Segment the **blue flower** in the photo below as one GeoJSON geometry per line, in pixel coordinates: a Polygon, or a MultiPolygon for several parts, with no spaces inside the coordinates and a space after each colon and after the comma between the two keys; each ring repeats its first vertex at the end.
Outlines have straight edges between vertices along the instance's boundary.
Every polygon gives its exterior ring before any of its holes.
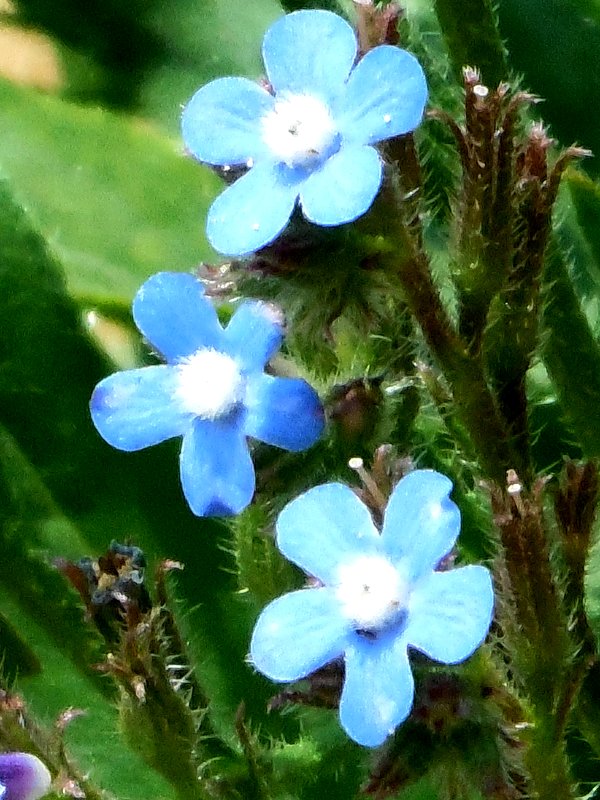
{"type": "Polygon", "coordinates": [[[35,756],[27,753],[11,752],[0,754],[0,800],[36,800],[49,792],[51,784],[51,777],[47,767],[35,756]]]}
{"type": "Polygon", "coordinates": [[[413,130],[421,121],[427,94],[426,80],[418,61],[408,52],[385,44],[370,51],[355,65],[358,45],[353,30],[342,18],[325,10],[301,10],[279,18],[266,32],[262,50],[266,72],[273,94],[246,78],[227,77],[215,80],[200,89],[185,108],[182,121],[183,137],[188,150],[201,162],[226,167],[245,164],[251,169],[217,197],[208,213],[207,234],[216,251],[233,256],[249,254],[273,241],[285,227],[298,199],[306,219],[321,226],[334,226],[353,221],[369,210],[382,181],[382,162],[374,144],[413,130]]]}
{"type": "Polygon", "coordinates": [[[449,498],[452,485],[448,478],[431,470],[417,470],[407,475],[396,486],[388,503],[381,534],[376,529],[367,508],[347,486],[336,483],[317,486],[286,505],[277,521],[277,545],[284,555],[320,582],[318,588],[307,588],[278,597],[262,611],[253,633],[250,657],[255,667],[274,681],[296,681],[343,655],[345,663],[345,680],[340,702],[340,721],[349,736],[360,744],[371,747],[380,745],[409,714],[413,703],[414,687],[407,650],[412,647],[437,661],[449,664],[462,662],[481,644],[490,626],[493,608],[493,591],[489,570],[475,564],[447,571],[436,571],[437,564],[450,552],[460,531],[460,511],[449,498]]]}
{"type": "Polygon", "coordinates": [[[237,514],[249,504],[255,489],[255,475],[246,440],[249,436],[294,452],[308,448],[320,437],[324,424],[322,407],[314,390],[302,379],[274,377],[263,372],[266,363],[280,346],[283,336],[282,317],[276,309],[265,302],[245,302],[239,307],[224,330],[211,303],[205,296],[201,282],[189,274],[164,272],[151,276],[139,290],[132,305],[135,324],[168,363],[116,373],[98,383],[90,403],[93,422],[104,439],[116,448],[132,452],[174,437],[184,436],[179,466],[183,491],[192,510],[197,516],[237,514]]]}

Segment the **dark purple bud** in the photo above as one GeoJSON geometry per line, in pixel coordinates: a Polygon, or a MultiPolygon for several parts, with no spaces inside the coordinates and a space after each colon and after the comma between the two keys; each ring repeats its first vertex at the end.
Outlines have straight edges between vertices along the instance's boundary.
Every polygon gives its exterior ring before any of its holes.
{"type": "Polygon", "coordinates": [[[12,752],[0,754],[0,800],[36,800],[49,792],[51,784],[51,776],[46,766],[35,756],[27,753],[12,752]]]}

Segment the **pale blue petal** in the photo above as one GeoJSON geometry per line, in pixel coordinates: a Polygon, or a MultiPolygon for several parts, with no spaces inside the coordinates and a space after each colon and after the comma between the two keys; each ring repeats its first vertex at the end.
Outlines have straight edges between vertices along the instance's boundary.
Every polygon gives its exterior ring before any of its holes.
{"type": "Polygon", "coordinates": [[[271,602],[261,613],[253,633],[250,648],[250,659],[258,670],[274,681],[293,681],[308,675],[341,655],[351,633],[349,621],[339,613],[339,604],[332,591],[326,588],[300,590],[284,595],[271,602]]]}
{"type": "Polygon", "coordinates": [[[281,512],[276,523],[278,547],[285,556],[310,575],[314,576],[326,584],[336,582],[340,565],[362,555],[380,552],[380,537],[374,525],[369,511],[348,486],[338,483],[331,483],[312,488],[289,503],[281,512]]]}
{"type": "Polygon", "coordinates": [[[201,347],[222,348],[223,331],[212,303],[205,297],[202,283],[192,275],[187,273],[162,272],[151,276],[139,289],[133,302],[133,317],[138,328],[165,359],[172,361],[191,354],[201,347]]]}
{"type": "Polygon", "coordinates": [[[404,477],[394,488],[386,509],[382,535],[385,550],[395,562],[402,560],[409,582],[413,581],[434,568],[444,556],[448,554],[454,545],[460,530],[460,512],[455,503],[448,498],[453,484],[446,476],[432,470],[415,470],[404,477]]]}
{"type": "Polygon", "coordinates": [[[268,78],[276,93],[283,90],[287,92],[317,94],[325,100],[335,97],[341,90],[355,60],[357,49],[356,37],[350,25],[336,14],[323,10],[300,10],[281,17],[268,29],[263,41],[263,57],[268,78]]]}
{"type": "Polygon", "coordinates": [[[414,130],[421,121],[427,97],[427,85],[423,71],[418,61],[409,53],[394,46],[382,45],[368,52],[352,72],[344,92],[335,107],[336,122],[345,141],[364,144],[372,144],[414,130]]]}
{"type": "Polygon", "coordinates": [[[286,226],[294,207],[299,189],[298,180],[294,178],[292,171],[272,162],[263,162],[256,165],[218,196],[209,210],[207,221],[207,236],[214,249],[227,256],[241,256],[250,254],[273,241],[286,226]]]}
{"type": "Polygon", "coordinates": [[[284,329],[284,320],[282,312],[274,306],[266,302],[256,301],[245,302],[238,307],[224,332],[224,339],[226,346],[226,350],[231,356],[235,357],[246,371],[261,371],[272,356],[279,348],[283,339],[284,329]]]}
{"type": "Polygon", "coordinates": [[[177,377],[175,368],[165,365],[158,365],[116,373],[106,378],[95,387],[90,403],[92,419],[101,436],[112,446],[125,451],[135,451],[183,434],[189,428],[194,416],[173,400],[177,377]]]}
{"type": "Polygon", "coordinates": [[[460,662],[469,657],[485,638],[492,620],[494,597],[490,571],[481,565],[470,565],[444,572],[435,572],[424,578],[413,588],[409,602],[408,617],[404,633],[407,642],[434,660],[449,664],[460,662]]]}
{"type": "Polygon", "coordinates": [[[211,82],[196,92],[183,111],[182,120],[183,139],[188,150],[199,160],[210,164],[223,166],[245,164],[250,158],[255,160],[268,155],[268,150],[262,138],[261,118],[273,108],[274,98],[264,89],[246,78],[224,77],[211,82]]]}
{"type": "Polygon", "coordinates": [[[344,729],[351,738],[363,746],[375,747],[380,745],[410,713],[414,696],[414,685],[406,650],[406,640],[401,636],[394,637],[390,634],[370,640],[355,633],[354,642],[345,652],[346,675],[340,703],[340,721],[344,729]]]}
{"type": "Polygon", "coordinates": [[[300,193],[300,200],[304,216],[310,221],[322,226],[333,226],[350,222],[364,214],[371,206],[381,184],[382,176],[382,162],[375,148],[354,145],[345,146],[325,162],[322,167],[311,174],[302,187],[300,193]]]}
{"type": "Polygon", "coordinates": [[[251,501],[255,486],[254,469],[245,438],[235,421],[207,420],[196,418],[191,429],[185,435],[181,452],[180,467],[181,481],[185,497],[193,513],[199,516],[225,516],[239,514],[251,501]]]}
{"type": "Polygon", "coordinates": [[[324,412],[316,392],[302,379],[277,377],[261,374],[248,381],[245,404],[247,412],[245,419],[245,433],[261,441],[294,452],[303,450],[313,445],[321,436],[324,426],[324,412]]]}

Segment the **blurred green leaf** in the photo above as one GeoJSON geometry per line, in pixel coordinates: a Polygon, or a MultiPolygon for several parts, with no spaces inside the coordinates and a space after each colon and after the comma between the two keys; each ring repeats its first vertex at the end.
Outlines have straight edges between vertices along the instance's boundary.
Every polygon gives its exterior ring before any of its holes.
{"type": "Polygon", "coordinates": [[[594,634],[597,644],[600,644],[600,532],[598,520],[596,520],[592,543],[588,556],[586,564],[585,579],[585,610],[588,622],[594,634]]]}
{"type": "Polygon", "coordinates": [[[140,111],[161,121],[170,132],[179,133],[179,109],[200,86],[217,77],[229,75],[240,75],[255,79],[264,73],[261,55],[261,44],[264,32],[272,21],[282,13],[278,0],[252,0],[251,4],[244,0],[174,0],[170,3],[155,2],[148,10],[148,27],[161,40],[165,55],[162,62],[154,64],[146,74],[140,89],[140,111]]]}
{"type": "Polygon", "coordinates": [[[117,713],[111,701],[99,691],[94,681],[65,658],[63,650],[57,646],[48,629],[51,619],[29,613],[11,596],[3,580],[0,584],[0,609],[20,631],[26,631],[33,648],[44,668],[39,675],[21,678],[17,686],[25,695],[29,707],[39,721],[48,726],[53,725],[60,714],[68,709],[82,710],[83,715],[71,722],[66,730],[66,742],[81,771],[89,775],[91,780],[123,800],[144,800],[148,798],[168,798],[174,795],[169,786],[160,776],[153,772],[127,747],[119,734],[117,713]]]}
{"type": "Polygon", "coordinates": [[[75,0],[59,0],[49,3],[44,0],[15,0],[16,18],[24,26],[37,28],[44,31],[84,59],[96,75],[93,95],[87,96],[86,89],[91,88],[89,81],[83,80],[81,85],[71,76],[69,91],[83,99],[93,99],[100,98],[109,105],[124,106],[130,105],[136,94],[138,85],[145,68],[162,53],[161,40],[149,30],[145,17],[146,9],[151,0],[130,0],[126,5],[116,0],[87,0],[84,8],[75,0]]]}
{"type": "Polygon", "coordinates": [[[206,211],[221,182],[211,171],[182,156],[183,144],[166,139],[142,121],[127,121],[102,110],[88,110],[0,82],[0,126],[2,130],[0,170],[18,190],[18,199],[31,216],[50,248],[65,268],[69,292],[81,302],[128,303],[141,282],[150,274],[161,269],[187,269],[212,255],[203,234],[206,211]]]}
{"type": "MultiPolygon", "coordinates": [[[[177,583],[189,653],[211,700],[210,712],[220,733],[233,742],[235,710],[244,699],[250,716],[266,721],[266,701],[273,687],[255,674],[245,661],[255,610],[236,593],[238,586],[233,576],[234,559],[224,550],[225,526],[194,517],[184,501],[179,483],[176,441],[132,455],[114,450],[101,440],[89,420],[88,401],[94,385],[108,370],[84,334],[75,306],[66,293],[60,268],[20,207],[12,200],[6,182],[0,182],[0,301],[4,332],[0,344],[0,422],[7,430],[4,450],[0,447],[6,496],[2,505],[15,526],[29,526],[26,543],[52,556],[64,555],[74,558],[104,552],[111,539],[131,540],[144,550],[151,566],[162,557],[182,561],[186,566],[177,583]]],[[[273,731],[278,732],[283,724],[273,715],[273,731]]],[[[41,596],[35,607],[39,615],[45,613],[41,596]]],[[[5,562],[6,580],[11,582],[10,561],[5,562]]],[[[23,576],[23,591],[27,591],[28,576],[23,576]]],[[[19,542],[18,527],[13,543],[19,542]]]]}
{"type": "Polygon", "coordinates": [[[600,455],[600,427],[589,411],[600,405],[600,348],[593,336],[572,285],[562,253],[558,250],[556,243],[552,243],[548,254],[542,294],[544,303],[542,317],[542,357],[555,386],[559,401],[585,455],[595,457],[600,455]]]}
{"type": "Polygon", "coordinates": [[[157,0],[137,0],[124,4],[116,0],[88,0],[84,11],[75,0],[57,0],[50,4],[42,0],[16,0],[17,22],[43,30],[59,44],[67,77],[63,95],[78,102],[99,103],[105,106],[131,110],[160,119],[174,134],[179,129],[179,108],[200,85],[219,75],[236,74],[258,77],[263,71],[260,55],[260,44],[265,28],[282,12],[278,0],[254,0],[251,4],[241,0],[174,0],[168,3],[157,0]]]}
{"type": "Polygon", "coordinates": [[[462,71],[465,66],[476,68],[480,71],[483,82],[493,87],[506,77],[507,68],[503,44],[498,29],[493,5],[490,0],[434,0],[434,4],[446,46],[448,50],[456,78],[461,81],[462,71]]]}
{"type": "MultiPolygon", "coordinates": [[[[501,33],[508,47],[512,72],[524,74],[524,87],[540,96],[545,101],[538,110],[545,122],[550,123],[552,132],[566,145],[577,143],[600,155],[600,129],[596,115],[589,111],[600,106],[600,5],[596,0],[500,0],[498,7],[501,33]]],[[[585,161],[584,168],[593,174],[598,174],[600,163],[597,158],[585,161]]]]}
{"type": "Polygon", "coordinates": [[[578,225],[586,245],[585,257],[580,259],[585,263],[580,265],[579,272],[587,272],[587,287],[588,293],[597,294],[600,289],[600,185],[578,170],[568,170],[565,176],[565,180],[574,209],[578,225]]]}
{"type": "MultiPolygon", "coordinates": [[[[0,617],[8,622],[0,627],[0,651],[11,650],[7,658],[8,676],[18,672],[20,685],[38,718],[50,724],[68,707],[84,709],[85,719],[70,726],[67,733],[76,756],[85,757],[85,768],[95,773],[100,783],[125,797],[165,796],[165,784],[126,751],[117,735],[117,718],[110,695],[111,687],[91,666],[100,659],[99,640],[82,623],[84,610],[50,561],[59,554],[77,558],[88,549],[84,536],[60,509],[42,475],[65,485],[64,498],[74,502],[72,479],[83,464],[74,456],[83,442],[74,433],[85,417],[87,388],[79,381],[98,369],[98,360],[77,329],[76,316],[65,293],[60,271],[22,211],[12,199],[6,182],[0,182],[0,300],[2,304],[3,334],[0,343],[0,617]],[[23,441],[36,464],[31,461],[16,437],[23,441]],[[14,648],[17,633],[22,648],[14,648]],[[82,357],[87,348],[89,365],[82,357]]],[[[80,469],[79,486],[85,472],[80,469]]]]}

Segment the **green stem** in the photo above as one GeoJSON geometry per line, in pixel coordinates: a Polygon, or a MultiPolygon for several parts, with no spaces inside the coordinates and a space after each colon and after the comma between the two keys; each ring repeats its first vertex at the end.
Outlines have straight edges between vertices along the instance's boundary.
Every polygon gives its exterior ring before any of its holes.
{"type": "Polygon", "coordinates": [[[427,256],[419,246],[415,236],[402,221],[403,207],[399,187],[388,188],[390,204],[394,205],[396,210],[391,212],[387,221],[394,228],[388,232],[398,242],[398,252],[402,254],[393,266],[401,282],[405,301],[418,323],[433,355],[449,384],[459,416],[468,430],[483,469],[491,478],[502,485],[505,481],[506,471],[518,464],[518,458],[511,452],[508,435],[485,377],[479,360],[470,355],[465,343],[455,330],[433,282],[427,256]]]}
{"type": "Polygon", "coordinates": [[[569,772],[569,766],[562,739],[558,742],[554,740],[553,726],[549,725],[549,721],[546,717],[533,727],[525,757],[526,766],[530,776],[534,797],[538,800],[569,800],[576,798],[575,788],[569,772]]]}

